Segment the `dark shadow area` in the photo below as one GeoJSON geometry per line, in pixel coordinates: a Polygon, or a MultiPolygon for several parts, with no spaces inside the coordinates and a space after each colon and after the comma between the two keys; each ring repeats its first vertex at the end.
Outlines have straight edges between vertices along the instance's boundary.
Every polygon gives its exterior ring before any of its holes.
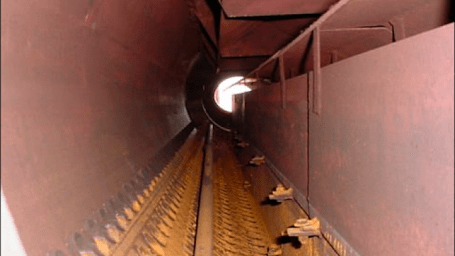
{"type": "Polygon", "coordinates": [[[302,245],[298,239],[297,237],[281,236],[276,239],[276,244],[280,245],[285,244],[291,244],[295,249],[299,249],[302,245]]]}
{"type": "Polygon", "coordinates": [[[448,11],[449,9],[449,18],[450,22],[454,22],[455,20],[454,18],[455,14],[455,1],[450,1],[448,11]]]}
{"type": "Polygon", "coordinates": [[[273,206],[280,205],[281,203],[275,200],[271,200],[268,198],[264,198],[266,199],[262,200],[260,204],[263,205],[269,205],[273,206]]]}
{"type": "Polygon", "coordinates": [[[204,87],[212,83],[216,69],[210,62],[206,52],[202,51],[193,61],[193,62],[186,81],[186,102],[185,102],[187,111],[191,119],[196,126],[200,125],[208,119],[203,109],[202,103],[204,91],[204,87]]]}

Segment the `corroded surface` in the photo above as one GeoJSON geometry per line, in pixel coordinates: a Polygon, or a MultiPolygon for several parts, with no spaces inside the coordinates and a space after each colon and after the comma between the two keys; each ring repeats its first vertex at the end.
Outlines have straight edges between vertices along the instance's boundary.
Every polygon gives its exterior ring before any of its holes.
{"type": "Polygon", "coordinates": [[[215,182],[214,187],[214,247],[215,255],[266,255],[268,247],[272,242],[252,195],[247,187],[245,187],[245,179],[242,174],[239,164],[234,155],[232,150],[226,142],[218,137],[214,143],[215,145],[214,178],[215,182]]]}
{"type": "Polygon", "coordinates": [[[113,248],[111,255],[117,255],[121,256],[126,255],[192,255],[194,243],[195,227],[198,194],[203,152],[201,142],[189,145],[178,153],[172,162],[163,170],[162,175],[156,182],[155,192],[145,204],[143,208],[138,214],[137,218],[131,223],[123,238],[123,241],[113,248]]]}
{"type": "Polygon", "coordinates": [[[94,217],[84,222],[84,231],[74,233],[68,244],[68,248],[72,255],[135,256],[157,255],[162,256],[167,255],[178,256],[193,255],[200,180],[203,160],[203,134],[200,129],[199,133],[193,132],[186,142],[175,154],[171,161],[157,174],[150,170],[143,170],[130,186],[125,185],[119,193],[105,204],[94,217]]]}
{"type": "MultiPolygon", "coordinates": [[[[318,116],[305,106],[307,84],[312,90],[312,79],[304,75],[286,80],[287,89],[300,79],[294,88],[301,88],[299,107],[296,98],[288,100],[286,109],[280,109],[279,88],[273,85],[246,94],[244,126],[245,136],[251,144],[257,146],[295,186],[298,190],[342,237],[362,255],[450,255],[453,251],[453,100],[453,24],[448,25],[345,60],[322,68],[322,114],[318,116]],[[306,127],[310,111],[309,132],[306,127]],[[296,164],[299,159],[303,160],[300,166],[296,164]]],[[[253,177],[258,181],[263,178],[257,175],[253,177]]],[[[310,104],[313,96],[310,90],[310,104]]]]}
{"type": "Polygon", "coordinates": [[[131,172],[142,166],[191,121],[184,106],[186,73],[192,57],[198,52],[199,38],[196,20],[190,17],[189,9],[183,1],[110,1],[98,0],[70,1],[60,0],[28,1],[4,0],[1,5],[1,163],[2,187],[22,241],[28,255],[44,255],[48,250],[64,247],[64,238],[77,228],[87,215],[94,211],[131,177],[131,172]]]}
{"type": "Polygon", "coordinates": [[[112,255],[154,255],[152,252],[158,255],[192,255],[194,243],[195,227],[198,191],[199,189],[198,183],[200,175],[202,160],[202,146],[196,145],[185,155],[178,155],[176,159],[164,170],[162,178],[157,182],[156,193],[145,205],[136,220],[132,222],[121,243],[113,249],[112,255]]]}

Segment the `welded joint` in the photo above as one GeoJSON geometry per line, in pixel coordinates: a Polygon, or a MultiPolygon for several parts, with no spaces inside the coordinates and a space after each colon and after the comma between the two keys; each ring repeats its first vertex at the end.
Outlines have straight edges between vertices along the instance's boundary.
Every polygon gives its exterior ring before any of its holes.
{"type": "Polygon", "coordinates": [[[299,241],[303,243],[305,239],[311,236],[317,236],[322,239],[321,227],[319,219],[316,217],[312,219],[307,219],[305,218],[299,219],[294,223],[293,227],[290,227],[286,229],[285,234],[290,237],[298,237],[299,241]]]}
{"type": "Polygon", "coordinates": [[[282,184],[278,184],[274,191],[267,197],[271,200],[272,200],[276,201],[280,203],[286,200],[293,199],[293,189],[291,188],[286,189],[282,184]]]}

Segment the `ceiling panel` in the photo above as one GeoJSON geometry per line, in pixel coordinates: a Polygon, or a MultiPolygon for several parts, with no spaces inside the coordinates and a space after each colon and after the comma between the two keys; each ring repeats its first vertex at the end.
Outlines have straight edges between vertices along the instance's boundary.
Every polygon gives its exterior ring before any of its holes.
{"type": "Polygon", "coordinates": [[[229,19],[222,15],[220,27],[219,47],[221,56],[226,57],[264,56],[270,56],[293,39],[304,29],[310,25],[317,17],[312,16],[308,17],[260,20],[254,19],[229,19]]]}
{"type": "Polygon", "coordinates": [[[333,4],[337,2],[336,0],[314,0],[310,1],[290,0],[247,0],[249,1],[241,0],[220,0],[220,3],[224,11],[228,17],[241,17],[264,16],[290,15],[307,14],[322,14],[333,4]]]}

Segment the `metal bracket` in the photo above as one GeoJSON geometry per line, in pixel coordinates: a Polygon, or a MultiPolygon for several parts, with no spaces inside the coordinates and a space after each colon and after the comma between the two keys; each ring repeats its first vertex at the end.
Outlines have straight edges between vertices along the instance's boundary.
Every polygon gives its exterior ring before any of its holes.
{"type": "Polygon", "coordinates": [[[304,219],[298,219],[294,224],[294,226],[286,229],[286,234],[290,237],[298,237],[298,238],[301,243],[305,239],[310,236],[318,236],[319,238],[323,238],[322,237],[319,219],[315,217],[315,218],[309,220],[309,219],[302,218],[304,219]]]}
{"type": "Polygon", "coordinates": [[[257,156],[257,155],[253,157],[249,162],[250,165],[258,166],[264,163],[265,163],[265,156],[257,156]]]}
{"type": "Polygon", "coordinates": [[[284,201],[284,200],[293,199],[293,189],[291,188],[286,189],[282,184],[278,184],[274,191],[268,196],[270,200],[274,200],[280,203],[284,201]]]}

